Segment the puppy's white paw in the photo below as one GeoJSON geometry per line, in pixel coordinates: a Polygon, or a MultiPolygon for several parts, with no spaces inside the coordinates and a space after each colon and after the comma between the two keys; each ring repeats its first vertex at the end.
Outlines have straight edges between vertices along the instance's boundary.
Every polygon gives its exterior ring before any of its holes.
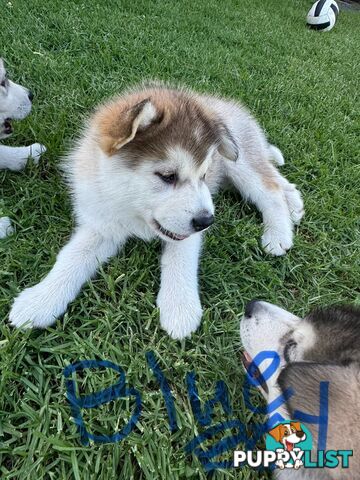
{"type": "Polygon", "coordinates": [[[9,315],[9,321],[12,326],[19,328],[45,328],[54,323],[57,317],[63,313],[60,305],[56,303],[56,295],[47,289],[40,283],[40,284],[22,291],[15,300],[9,315]]]}
{"type": "Polygon", "coordinates": [[[302,197],[300,193],[294,184],[288,184],[284,190],[286,199],[290,213],[291,218],[294,224],[298,225],[304,215],[304,205],[302,197]]]}
{"type": "Polygon", "coordinates": [[[37,143],[35,143],[30,146],[30,156],[33,160],[35,164],[37,164],[42,154],[46,152],[46,148],[44,145],[37,143]]]}
{"type": "Polygon", "coordinates": [[[1,217],[0,220],[0,239],[2,239],[13,233],[14,230],[11,224],[9,217],[1,217]]]}
{"type": "Polygon", "coordinates": [[[291,229],[285,227],[283,231],[276,230],[270,227],[267,227],[264,232],[262,239],[262,245],[265,251],[275,256],[281,256],[285,254],[292,247],[293,243],[293,233],[291,229]]]}
{"type": "Polygon", "coordinates": [[[167,295],[160,290],[157,300],[157,305],[160,310],[160,322],[161,326],[173,339],[177,339],[179,340],[189,336],[198,328],[201,322],[202,312],[202,308],[198,297],[187,298],[179,293],[177,297],[167,295]]]}

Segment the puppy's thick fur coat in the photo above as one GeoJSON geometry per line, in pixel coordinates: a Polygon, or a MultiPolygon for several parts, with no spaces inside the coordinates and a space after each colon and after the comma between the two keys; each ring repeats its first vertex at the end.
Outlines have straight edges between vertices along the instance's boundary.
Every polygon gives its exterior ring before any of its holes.
{"type": "Polygon", "coordinates": [[[90,120],[75,148],[69,154],[66,167],[72,193],[77,227],[70,241],[61,251],[51,272],[36,286],[25,290],[16,298],[10,314],[10,323],[15,326],[46,327],[62,314],[84,284],[96,271],[99,264],[106,261],[118,251],[131,236],[149,240],[157,237],[165,241],[161,262],[161,286],[157,299],[162,327],[174,338],[182,338],[191,334],[199,325],[202,313],[198,290],[197,274],[202,232],[213,223],[214,209],[212,196],[225,181],[230,182],[262,212],[264,224],[263,245],[266,251],[281,256],[293,245],[293,225],[299,223],[303,213],[303,202],[297,189],[279,174],[273,163],[283,163],[281,152],[267,142],[263,132],[254,119],[240,104],[214,97],[199,95],[190,91],[153,84],[137,88],[100,107],[90,120]]]}
{"type": "MultiPolygon", "coordinates": [[[[3,60],[0,57],[0,139],[4,139],[8,137],[12,134],[12,120],[20,120],[28,116],[31,110],[33,95],[28,89],[11,81],[7,76],[3,60]]],[[[9,169],[14,171],[18,171],[24,168],[29,158],[32,157],[36,163],[42,154],[46,150],[43,145],[36,143],[26,147],[11,147],[0,144],[0,169],[9,169]]],[[[0,217],[0,238],[6,237],[12,230],[10,219],[7,217],[0,217]]]]}
{"type": "MultiPolygon", "coordinates": [[[[299,468],[299,470],[275,470],[275,477],[282,480],[355,480],[359,479],[360,463],[358,448],[360,441],[359,425],[360,419],[359,409],[360,395],[360,309],[348,306],[329,307],[315,310],[302,319],[274,305],[260,301],[252,301],[248,305],[240,325],[241,337],[245,350],[244,366],[249,366],[249,361],[261,352],[274,350],[279,356],[280,362],[279,369],[261,386],[268,405],[290,388],[293,393],[284,404],[280,404],[276,411],[272,411],[272,415],[278,413],[285,419],[296,419],[296,411],[305,413],[316,418],[320,412],[320,382],[328,383],[328,394],[325,400],[328,406],[326,450],[353,450],[353,455],[349,461],[349,468],[299,468]]],[[[313,458],[316,458],[318,442],[319,424],[303,422],[311,432],[313,444],[313,458]]],[[[265,362],[259,366],[260,374],[264,373],[269,364],[265,362]]]]}

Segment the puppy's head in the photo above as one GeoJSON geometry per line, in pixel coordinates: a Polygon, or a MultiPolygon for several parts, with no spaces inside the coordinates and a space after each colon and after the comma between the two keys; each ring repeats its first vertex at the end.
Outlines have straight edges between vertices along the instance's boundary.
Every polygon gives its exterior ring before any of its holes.
{"type": "Polygon", "coordinates": [[[124,174],[128,180],[126,187],[129,197],[129,207],[135,210],[134,214],[143,218],[159,237],[167,241],[181,241],[193,234],[209,227],[214,221],[214,207],[207,182],[207,174],[211,169],[214,155],[221,155],[233,160],[237,157],[237,150],[230,134],[220,120],[198,102],[194,96],[186,91],[157,87],[143,89],[121,97],[101,108],[95,115],[91,124],[101,149],[114,169],[126,169],[124,174]]]}
{"type": "Polygon", "coordinates": [[[339,306],[314,310],[309,315],[302,319],[279,307],[266,302],[253,300],[246,306],[245,313],[240,325],[240,332],[244,348],[252,358],[262,351],[276,351],[280,358],[280,366],[282,367],[290,363],[306,361],[310,362],[346,364],[360,361],[360,352],[358,348],[360,344],[360,310],[354,307],[339,306]]]}
{"type": "MultiPolygon", "coordinates": [[[[307,402],[311,402],[311,395],[316,395],[319,389],[320,378],[332,377],[334,381],[339,379],[339,384],[358,374],[360,362],[360,310],[354,307],[346,306],[329,307],[315,310],[302,319],[274,305],[261,301],[252,301],[246,306],[245,313],[240,326],[241,339],[245,350],[243,360],[246,369],[255,357],[262,352],[276,352],[279,359],[279,367],[266,382],[262,375],[272,361],[271,359],[262,362],[258,369],[254,366],[251,375],[255,372],[262,382],[258,382],[262,386],[263,394],[267,397],[270,389],[274,387],[283,391],[292,384],[297,384],[296,388],[297,398],[303,393],[305,399],[308,394],[307,402]],[[304,387],[308,381],[308,392],[304,387]]],[[[317,401],[313,400],[313,406],[317,401]]]]}
{"type": "Polygon", "coordinates": [[[31,92],[25,88],[13,82],[7,78],[6,72],[3,60],[0,57],[0,140],[9,136],[13,133],[11,120],[20,120],[26,117],[31,112],[31,101],[33,97],[31,92]]]}

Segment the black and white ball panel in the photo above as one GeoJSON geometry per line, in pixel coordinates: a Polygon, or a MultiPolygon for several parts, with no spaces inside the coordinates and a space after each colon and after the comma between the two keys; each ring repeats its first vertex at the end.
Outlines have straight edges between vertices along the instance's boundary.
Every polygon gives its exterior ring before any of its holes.
{"type": "Polygon", "coordinates": [[[314,3],[307,16],[307,23],[310,28],[318,30],[322,30],[326,31],[331,29],[335,24],[337,15],[339,14],[339,8],[335,0],[319,0],[314,3]]]}

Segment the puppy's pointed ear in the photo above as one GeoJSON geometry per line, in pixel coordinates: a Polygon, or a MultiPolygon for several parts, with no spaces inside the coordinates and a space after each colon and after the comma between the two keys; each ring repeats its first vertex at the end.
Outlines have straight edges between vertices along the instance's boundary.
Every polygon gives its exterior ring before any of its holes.
{"type": "Polygon", "coordinates": [[[218,151],[221,155],[229,160],[233,161],[237,160],[239,153],[238,148],[232,135],[226,126],[222,125],[221,129],[221,133],[220,142],[218,147],[218,151]]]}
{"type": "Polygon", "coordinates": [[[95,117],[96,122],[99,130],[99,142],[102,149],[109,156],[113,155],[121,149],[125,145],[135,138],[137,132],[142,131],[149,127],[159,115],[155,107],[150,99],[146,99],[132,106],[125,105],[120,101],[104,106],[95,117]]]}

